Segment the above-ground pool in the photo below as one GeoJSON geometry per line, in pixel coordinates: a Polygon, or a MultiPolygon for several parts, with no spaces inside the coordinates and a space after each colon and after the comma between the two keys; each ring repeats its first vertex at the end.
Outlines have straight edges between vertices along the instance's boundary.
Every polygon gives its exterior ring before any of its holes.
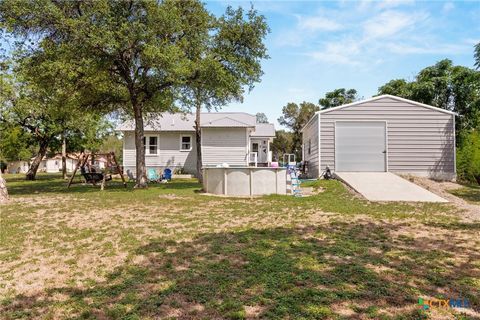
{"type": "Polygon", "coordinates": [[[286,168],[256,167],[205,167],[203,170],[203,188],[207,193],[234,196],[250,196],[274,194],[287,194],[287,173],[286,168]]]}

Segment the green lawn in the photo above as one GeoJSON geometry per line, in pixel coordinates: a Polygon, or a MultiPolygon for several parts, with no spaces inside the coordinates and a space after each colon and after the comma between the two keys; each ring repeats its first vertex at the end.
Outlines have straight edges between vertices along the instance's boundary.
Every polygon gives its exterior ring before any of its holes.
{"type": "Polygon", "coordinates": [[[76,184],[69,190],[56,175],[40,175],[37,181],[27,182],[20,176],[6,176],[12,202],[1,207],[0,246],[0,318],[83,319],[233,319],[256,318],[279,319],[472,319],[476,314],[462,315],[457,311],[438,309],[424,312],[417,305],[418,298],[467,298],[478,314],[480,302],[480,223],[461,222],[456,215],[456,208],[443,204],[370,203],[353,195],[337,181],[308,182],[320,192],[311,197],[271,196],[251,199],[214,197],[201,194],[196,180],[181,180],[153,185],[147,190],[124,189],[118,181],[109,184],[103,193],[98,188],[76,184]]]}
{"type": "Polygon", "coordinates": [[[480,186],[478,185],[467,185],[459,189],[455,189],[451,191],[450,192],[456,196],[462,198],[468,202],[469,202],[473,204],[480,205],[480,186]]]}

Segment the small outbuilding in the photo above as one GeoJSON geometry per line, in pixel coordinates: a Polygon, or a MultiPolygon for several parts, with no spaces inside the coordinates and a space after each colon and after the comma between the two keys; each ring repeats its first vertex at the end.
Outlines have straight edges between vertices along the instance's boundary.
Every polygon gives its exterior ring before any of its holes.
{"type": "Polygon", "coordinates": [[[444,180],[454,179],[456,175],[455,156],[455,113],[428,105],[390,95],[382,95],[373,98],[319,111],[309,121],[302,130],[303,136],[303,159],[307,161],[308,177],[318,178],[327,166],[333,171],[342,172],[390,172],[423,176],[444,180]]]}

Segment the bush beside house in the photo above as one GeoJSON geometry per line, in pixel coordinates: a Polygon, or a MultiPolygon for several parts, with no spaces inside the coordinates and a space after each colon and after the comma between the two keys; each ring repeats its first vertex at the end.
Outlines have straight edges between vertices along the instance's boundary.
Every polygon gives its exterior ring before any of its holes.
{"type": "Polygon", "coordinates": [[[477,129],[472,131],[468,132],[462,134],[461,141],[457,151],[457,176],[459,181],[472,183],[476,183],[480,184],[480,134],[477,129]]]}

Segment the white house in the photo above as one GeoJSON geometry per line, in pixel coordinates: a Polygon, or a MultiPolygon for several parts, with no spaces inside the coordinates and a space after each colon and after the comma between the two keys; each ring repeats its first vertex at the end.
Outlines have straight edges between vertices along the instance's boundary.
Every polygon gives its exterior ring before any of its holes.
{"type": "MultiPolygon", "coordinates": [[[[202,162],[204,166],[216,166],[226,162],[229,166],[267,166],[272,161],[271,156],[270,145],[275,135],[275,129],[273,124],[257,124],[255,115],[239,112],[221,112],[217,113],[201,113],[201,130],[202,162]]],[[[145,132],[144,145],[146,152],[146,167],[162,170],[167,167],[173,170],[180,168],[189,173],[196,174],[196,150],[194,125],[195,115],[191,114],[172,113],[152,114],[145,122],[145,132]]],[[[123,132],[124,136],[123,143],[123,165],[125,170],[135,171],[135,159],[136,155],[134,137],[134,120],[128,120],[120,125],[117,130],[123,132]]]]}
{"type": "MultiPolygon", "coordinates": [[[[62,155],[59,153],[51,157],[44,156],[40,163],[38,168],[38,172],[56,173],[61,172],[62,168],[62,155]]],[[[8,163],[7,172],[10,173],[26,173],[28,170],[31,163],[35,158],[31,158],[30,161],[16,161],[8,163]]],[[[78,161],[79,154],[73,153],[69,153],[66,157],[66,168],[67,172],[72,173],[78,161]]],[[[94,159],[93,165],[97,167],[102,170],[106,167],[107,159],[103,156],[99,156],[94,159]]]]}
{"type": "Polygon", "coordinates": [[[21,173],[25,173],[28,171],[29,167],[29,162],[20,160],[21,161],[13,161],[9,163],[8,164],[7,169],[7,173],[12,174],[21,173]]]}
{"type": "MultiPolygon", "coordinates": [[[[62,158],[61,154],[56,154],[51,157],[44,157],[40,163],[38,170],[39,172],[56,173],[62,171],[62,158]]],[[[78,156],[75,154],[67,154],[66,161],[66,166],[67,172],[73,172],[75,166],[78,160],[78,156]]],[[[32,158],[32,162],[33,160],[35,158],[32,158]]]]}
{"type": "Polygon", "coordinates": [[[326,166],[336,172],[389,172],[418,175],[441,179],[452,179],[456,176],[455,155],[455,113],[391,95],[384,95],[356,102],[317,112],[302,130],[303,136],[303,159],[307,161],[308,175],[312,177],[318,177],[326,166]]]}

